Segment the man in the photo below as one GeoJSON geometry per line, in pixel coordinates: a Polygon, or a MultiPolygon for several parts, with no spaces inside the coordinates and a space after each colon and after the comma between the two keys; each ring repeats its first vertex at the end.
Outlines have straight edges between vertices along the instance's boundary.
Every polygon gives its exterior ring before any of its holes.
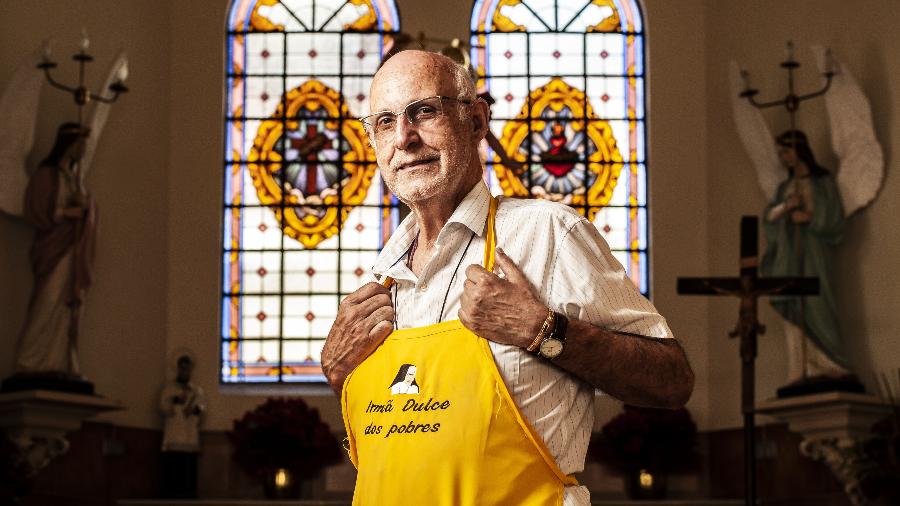
{"type": "Polygon", "coordinates": [[[353,504],[590,504],[587,489],[578,486],[570,474],[581,471],[593,423],[592,400],[596,388],[630,404],[676,408],[688,401],[694,380],[685,356],[661,316],[628,279],[594,226],[568,207],[545,201],[503,199],[498,205],[483,182],[478,146],[488,130],[488,104],[478,99],[465,70],[443,56],[419,51],[404,51],[390,58],[374,77],[369,98],[372,115],[364,118],[384,182],[413,211],[385,246],[372,270],[379,283],[368,283],[344,299],[322,352],[323,370],[334,390],[341,394],[352,459],[359,471],[353,504]],[[391,398],[383,385],[403,363],[416,364],[417,394],[391,398]],[[416,469],[415,485],[389,478],[404,469],[416,469]]]}

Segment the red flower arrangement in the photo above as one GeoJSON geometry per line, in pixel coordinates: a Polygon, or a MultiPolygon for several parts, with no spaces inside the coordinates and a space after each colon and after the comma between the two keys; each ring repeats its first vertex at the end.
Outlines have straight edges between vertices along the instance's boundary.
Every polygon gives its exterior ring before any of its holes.
{"type": "Polygon", "coordinates": [[[615,474],[626,475],[643,469],[648,471],[675,474],[692,472],[699,468],[700,457],[697,451],[697,428],[688,411],[683,408],[676,410],[646,408],[624,405],[624,412],[614,418],[602,427],[602,432],[594,437],[589,450],[591,456],[615,474]]]}
{"type": "Polygon", "coordinates": [[[234,449],[233,458],[240,468],[261,482],[279,469],[288,470],[296,476],[306,478],[315,477],[322,469],[341,461],[340,445],[326,424],[322,421],[317,409],[311,408],[300,398],[270,398],[263,404],[248,412],[240,419],[233,421],[233,430],[226,434],[234,449]]]}

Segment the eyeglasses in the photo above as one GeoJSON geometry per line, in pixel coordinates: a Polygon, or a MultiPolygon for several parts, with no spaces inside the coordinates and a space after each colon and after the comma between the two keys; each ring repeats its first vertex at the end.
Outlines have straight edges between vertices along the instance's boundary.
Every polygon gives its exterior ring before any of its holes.
{"type": "Polygon", "coordinates": [[[420,127],[428,126],[432,122],[444,115],[443,101],[448,100],[469,105],[473,102],[450,97],[444,96],[432,96],[409,103],[401,112],[397,113],[390,111],[381,111],[359,118],[369,133],[378,142],[386,139],[393,135],[400,116],[405,116],[411,124],[420,127]]]}

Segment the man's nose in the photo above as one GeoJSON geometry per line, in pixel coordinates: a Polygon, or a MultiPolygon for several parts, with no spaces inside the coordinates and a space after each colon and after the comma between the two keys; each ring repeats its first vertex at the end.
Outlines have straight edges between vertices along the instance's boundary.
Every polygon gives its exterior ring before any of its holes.
{"type": "Polygon", "coordinates": [[[408,119],[406,114],[403,114],[397,117],[394,134],[394,145],[396,149],[406,150],[411,146],[420,141],[420,140],[416,126],[408,119]]]}

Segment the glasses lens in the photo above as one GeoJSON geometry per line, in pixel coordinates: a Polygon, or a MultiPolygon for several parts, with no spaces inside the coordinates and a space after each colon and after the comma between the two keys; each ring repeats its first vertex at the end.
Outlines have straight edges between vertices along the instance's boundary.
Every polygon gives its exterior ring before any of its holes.
{"type": "Polygon", "coordinates": [[[410,103],[405,110],[405,114],[411,123],[418,125],[423,122],[437,118],[442,115],[442,100],[438,97],[434,97],[410,103]]]}
{"type": "MultiPolygon", "coordinates": [[[[430,121],[440,117],[443,113],[442,106],[442,99],[439,97],[432,97],[409,103],[401,114],[405,116],[411,124],[418,126],[426,125],[430,121]]],[[[376,140],[381,140],[393,135],[398,121],[400,121],[398,115],[388,111],[374,114],[362,119],[363,123],[373,132],[376,140]]]]}

